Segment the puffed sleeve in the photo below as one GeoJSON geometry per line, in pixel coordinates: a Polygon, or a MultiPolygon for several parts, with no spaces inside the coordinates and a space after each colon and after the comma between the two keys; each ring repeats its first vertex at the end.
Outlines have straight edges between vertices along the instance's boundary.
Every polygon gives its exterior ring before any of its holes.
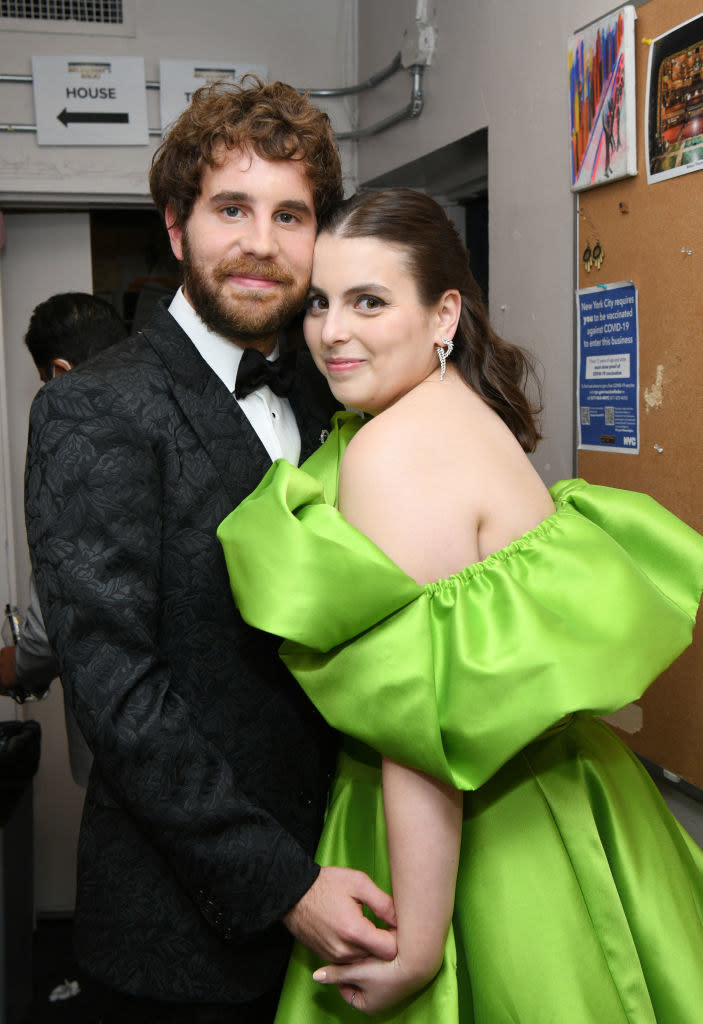
{"type": "Polygon", "coordinates": [[[280,656],[330,724],[392,758],[469,790],[480,786],[509,759],[569,713],[607,714],[635,699],[689,645],[703,582],[703,538],[647,496],[568,480],[552,489],[557,511],[536,528],[498,552],[445,580],[420,587],[328,503],[330,492],[308,470],[330,481],[325,461],[338,465],[343,445],[333,436],[317,456],[317,465],[297,469],[281,462],[273,467],[256,492],[219,529],[233,581],[233,593],[247,622],[284,638],[280,656]]]}

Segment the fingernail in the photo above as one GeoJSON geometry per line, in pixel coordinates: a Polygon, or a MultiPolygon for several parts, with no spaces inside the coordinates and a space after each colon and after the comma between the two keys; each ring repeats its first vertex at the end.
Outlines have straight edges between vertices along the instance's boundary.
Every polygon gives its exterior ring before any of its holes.
{"type": "Polygon", "coordinates": [[[324,982],[327,977],[326,971],[323,969],[317,969],[313,974],[313,980],[317,982],[324,982]]]}

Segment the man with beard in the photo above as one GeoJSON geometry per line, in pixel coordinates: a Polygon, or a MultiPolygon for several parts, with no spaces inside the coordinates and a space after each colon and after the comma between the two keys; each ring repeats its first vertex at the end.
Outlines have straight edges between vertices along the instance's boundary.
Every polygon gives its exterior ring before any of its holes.
{"type": "Polygon", "coordinates": [[[341,171],[328,119],[288,85],[247,85],[199,90],[155,154],[150,177],[152,196],[165,221],[185,282],[168,309],[160,306],[144,331],[42,390],[32,407],[26,480],[27,525],[42,608],[69,702],[95,756],[80,836],[75,944],[103,1022],[264,1022],[272,1019],[292,933],[326,960],[350,961],[368,953],[393,958],[395,938],[362,916],[362,903],[392,923],[393,902],[362,873],[319,867],[313,861],[335,749],[330,731],[278,660],[276,639],[247,628],[236,612],[215,527],[255,487],[274,458],[305,459],[319,443],[335,404],[307,356],[284,353],[281,329],[301,306],[308,287],[317,220],[341,195],[341,171]]]}

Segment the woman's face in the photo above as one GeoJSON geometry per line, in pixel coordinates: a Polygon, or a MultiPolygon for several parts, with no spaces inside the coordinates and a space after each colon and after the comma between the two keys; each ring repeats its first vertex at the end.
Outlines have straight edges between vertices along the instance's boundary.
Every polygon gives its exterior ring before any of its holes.
{"type": "Polygon", "coordinates": [[[439,369],[439,365],[434,346],[441,341],[443,325],[438,306],[428,309],[420,301],[415,281],[408,269],[403,249],[372,238],[345,238],[322,233],[315,244],[311,284],[304,326],[306,340],[317,366],[326,377],[335,398],[349,407],[374,414],[383,411],[439,369]]]}

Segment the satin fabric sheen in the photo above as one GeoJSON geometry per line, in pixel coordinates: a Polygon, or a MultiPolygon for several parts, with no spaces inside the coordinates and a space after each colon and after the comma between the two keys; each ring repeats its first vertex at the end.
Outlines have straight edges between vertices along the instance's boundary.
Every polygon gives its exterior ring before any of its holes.
{"type": "MultiPolygon", "coordinates": [[[[465,789],[462,849],[454,916],[440,973],[422,993],[377,1020],[398,1024],[700,1024],[703,1001],[703,854],[671,815],[639,761],[598,718],[636,699],[689,643],[703,583],[703,539],[646,495],[566,480],[552,489],[556,513],[506,548],[444,581],[420,587],[335,510],[340,456],[362,421],[349,413],[337,415],[330,439],[299,469],[278,461],[253,493],[219,528],[235,597],[245,621],[284,638],[280,655],[328,721],[346,734],[317,861],[363,869],[388,892],[390,884],[378,751],[465,789]]],[[[317,958],[296,945],[276,1020],[280,1024],[359,1021],[334,990],[311,982],[317,958]]]]}

